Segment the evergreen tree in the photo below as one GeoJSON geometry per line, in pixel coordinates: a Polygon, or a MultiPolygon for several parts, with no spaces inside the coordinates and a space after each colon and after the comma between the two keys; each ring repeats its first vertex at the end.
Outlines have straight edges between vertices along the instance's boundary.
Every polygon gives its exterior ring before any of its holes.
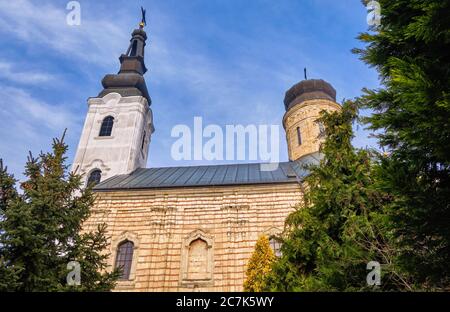
{"type": "MultiPolygon", "coordinates": [[[[16,181],[12,175],[8,174],[7,168],[3,166],[3,162],[0,158],[0,223],[4,218],[6,207],[10,206],[18,197],[17,192],[15,188],[16,181]]],[[[4,291],[11,290],[15,289],[18,285],[18,278],[19,268],[13,267],[15,266],[7,265],[7,261],[4,257],[2,246],[0,243],[0,291],[4,291]]],[[[2,228],[0,226],[0,236],[2,232],[2,228]]]]}
{"type": "Polygon", "coordinates": [[[270,245],[269,240],[264,234],[256,241],[255,249],[248,263],[246,274],[246,279],[244,282],[244,291],[249,292],[261,292],[265,287],[265,279],[266,275],[270,272],[272,264],[275,259],[275,255],[270,245]]]}
{"type": "Polygon", "coordinates": [[[14,188],[14,179],[3,168],[0,172],[1,205],[0,236],[0,281],[10,281],[0,284],[3,290],[16,291],[105,291],[113,288],[120,272],[115,271],[111,273],[105,272],[107,255],[103,252],[107,242],[105,225],[100,226],[96,232],[82,232],[83,222],[87,220],[94,200],[93,194],[90,188],[82,189],[81,176],[68,172],[67,164],[65,166],[67,146],[62,139],[54,139],[53,144],[53,152],[41,153],[37,159],[30,154],[25,171],[27,179],[21,185],[23,192],[20,196],[14,188]],[[81,286],[68,286],[65,278],[70,270],[66,267],[70,261],[79,261],[81,268],[81,286]]]}
{"type": "Polygon", "coordinates": [[[399,254],[395,262],[407,272],[418,288],[439,289],[450,289],[450,199],[450,0],[378,0],[381,6],[381,25],[359,36],[360,40],[367,44],[366,49],[354,49],[363,61],[378,70],[383,88],[378,90],[364,90],[364,95],[357,100],[360,107],[372,109],[375,113],[366,120],[372,129],[380,132],[379,143],[388,150],[390,157],[382,159],[380,168],[381,188],[392,195],[393,200],[386,205],[385,209],[392,226],[390,230],[397,239],[396,244],[399,254]]]}
{"type": "Polygon", "coordinates": [[[268,277],[266,290],[277,291],[339,291],[404,288],[409,288],[408,283],[392,262],[395,252],[390,246],[391,236],[386,231],[386,221],[381,210],[382,203],[390,199],[376,189],[376,166],[369,151],[355,149],[350,142],[353,136],[352,123],[358,114],[353,102],[345,102],[341,112],[323,112],[319,121],[324,124],[326,137],[320,149],[324,156],[320,163],[309,167],[310,174],[304,182],[306,191],[303,200],[287,218],[285,232],[283,236],[282,255],[274,264],[272,273],[268,277]],[[369,272],[366,267],[370,261],[378,261],[382,266],[382,286],[374,288],[368,286],[366,277],[369,272]]]}

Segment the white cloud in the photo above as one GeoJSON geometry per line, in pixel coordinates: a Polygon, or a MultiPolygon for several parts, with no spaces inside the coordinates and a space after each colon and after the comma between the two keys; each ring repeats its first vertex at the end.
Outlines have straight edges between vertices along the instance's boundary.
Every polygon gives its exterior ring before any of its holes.
{"type": "Polygon", "coordinates": [[[41,1],[32,3],[28,0],[15,0],[13,1],[0,1],[0,32],[9,35],[13,35],[23,41],[39,48],[50,48],[71,58],[79,58],[86,62],[101,64],[110,64],[115,61],[110,54],[119,55],[124,48],[124,44],[127,40],[128,35],[123,28],[119,27],[117,21],[108,20],[100,18],[89,19],[84,9],[88,4],[82,6],[82,18],[80,26],[69,26],[66,22],[67,10],[63,1],[58,6],[41,1]]]}
{"type": "MultiPolygon", "coordinates": [[[[208,47],[203,49],[185,37],[184,28],[172,15],[165,16],[163,11],[155,14],[154,7],[150,38],[147,47],[146,62],[151,71],[147,76],[150,92],[160,84],[163,90],[174,90],[154,99],[154,110],[159,110],[159,114],[155,114],[156,128],[159,124],[165,130],[182,119],[186,122],[191,122],[194,115],[201,114],[208,123],[281,123],[284,91],[302,77],[303,65],[315,69],[315,76],[322,77],[320,62],[300,49],[282,40],[277,32],[264,33],[264,39],[241,35],[217,28],[214,35],[233,43],[234,61],[223,61],[219,57],[210,55],[208,47]],[[181,103],[167,103],[172,94],[184,99],[181,103]],[[294,63],[301,59],[301,64],[294,63]]],[[[127,48],[131,30],[124,12],[109,12],[96,1],[81,1],[82,15],[81,26],[68,26],[66,22],[66,1],[22,0],[0,1],[0,34],[9,41],[11,37],[26,45],[27,52],[31,54],[48,53],[50,59],[57,53],[69,59],[73,67],[89,67],[82,79],[91,74],[98,74],[99,69],[92,69],[92,65],[118,67],[118,56],[127,48]]],[[[30,94],[19,88],[0,89],[0,158],[6,150],[13,159],[28,149],[37,150],[47,145],[52,136],[60,135],[66,126],[75,137],[72,143],[77,143],[81,127],[76,121],[85,118],[79,114],[74,114],[63,107],[37,100],[30,94]]],[[[17,66],[3,62],[0,66],[0,76],[14,82],[32,85],[40,81],[44,83],[56,78],[46,73],[21,70],[17,76],[17,66]],[[10,74],[15,70],[16,76],[10,74]]],[[[152,144],[151,162],[158,152],[166,165],[169,148],[164,152],[157,151],[156,147],[167,143],[170,132],[164,133],[158,131],[152,144]]],[[[75,86],[65,86],[68,97],[81,90],[75,86]]]]}
{"type": "Polygon", "coordinates": [[[63,130],[67,127],[73,126],[73,115],[63,107],[49,104],[34,98],[27,92],[21,89],[13,87],[8,87],[0,89],[0,98],[2,102],[0,109],[0,116],[8,114],[12,118],[2,119],[4,122],[8,121],[12,123],[20,121],[26,121],[28,124],[33,125],[38,129],[44,127],[53,130],[63,130]]]}
{"type": "Polygon", "coordinates": [[[36,154],[42,150],[49,150],[52,137],[60,137],[66,127],[68,130],[68,134],[65,141],[71,143],[71,149],[76,148],[72,146],[78,142],[77,134],[81,127],[78,118],[74,118],[75,115],[64,106],[60,105],[52,105],[44,101],[38,100],[29,93],[20,88],[10,87],[0,88],[0,158],[4,159],[5,163],[10,169],[20,180],[24,177],[21,174],[29,150],[36,154]]]}
{"type": "Polygon", "coordinates": [[[13,82],[21,84],[33,85],[52,82],[56,81],[56,76],[49,73],[42,72],[36,71],[24,71],[20,69],[16,65],[9,62],[4,61],[0,61],[0,77],[13,82]]]}

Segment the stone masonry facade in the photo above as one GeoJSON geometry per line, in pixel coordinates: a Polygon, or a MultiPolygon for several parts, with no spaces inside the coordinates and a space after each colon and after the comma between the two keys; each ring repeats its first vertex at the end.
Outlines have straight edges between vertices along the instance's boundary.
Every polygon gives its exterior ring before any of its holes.
{"type": "Polygon", "coordinates": [[[98,192],[95,207],[91,216],[85,225],[85,230],[94,230],[99,223],[107,223],[110,242],[109,265],[113,268],[118,244],[126,240],[134,243],[133,259],[129,280],[119,280],[116,291],[212,291],[223,292],[242,291],[247,264],[259,236],[263,234],[268,236],[280,234],[284,227],[284,221],[287,216],[302,199],[302,186],[297,183],[269,184],[173,188],[98,192]]]}
{"type": "Polygon", "coordinates": [[[329,112],[338,111],[341,109],[340,105],[332,101],[325,99],[315,99],[311,100],[308,100],[296,105],[287,111],[283,119],[283,124],[285,128],[288,150],[289,159],[294,160],[299,159],[304,156],[319,151],[320,145],[323,140],[323,137],[320,132],[320,126],[317,120],[320,116],[320,112],[324,110],[329,112]],[[298,139],[299,134],[301,137],[301,144],[299,144],[298,139]]]}
{"type": "MultiPolygon", "coordinates": [[[[144,30],[145,23],[139,23],[139,29],[133,30],[128,50],[118,58],[121,65],[118,74],[107,74],[102,81],[103,90],[97,96],[88,100],[89,107],[73,165],[73,171],[84,175],[84,185],[95,185],[96,200],[90,217],[83,226],[85,231],[95,230],[98,224],[106,223],[109,237],[109,269],[122,266],[123,272],[115,291],[212,291],[223,292],[242,291],[247,264],[260,235],[276,236],[283,231],[286,218],[303,197],[305,170],[300,165],[319,161],[322,126],[317,121],[321,111],[337,111],[341,108],[336,102],[336,90],[326,81],[319,79],[304,80],[291,87],[285,94],[284,104],[286,111],[283,119],[290,160],[271,173],[255,168],[255,164],[222,166],[155,168],[145,168],[148,160],[149,146],[154,129],[151,101],[144,78],[147,71],[144,60],[144,52],[147,36],[144,30]]],[[[280,243],[272,240],[274,250],[280,243]]]]}

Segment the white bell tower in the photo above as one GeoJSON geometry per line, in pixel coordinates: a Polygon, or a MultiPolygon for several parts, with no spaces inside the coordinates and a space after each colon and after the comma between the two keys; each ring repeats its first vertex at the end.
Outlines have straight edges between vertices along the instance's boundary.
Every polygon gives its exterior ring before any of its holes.
{"type": "Polygon", "coordinates": [[[85,187],[90,183],[96,184],[115,175],[127,174],[138,168],[146,167],[151,136],[154,131],[152,112],[150,108],[151,102],[143,75],[147,70],[144,63],[144,49],[147,36],[142,22],[139,28],[133,31],[129,47],[126,53],[121,55],[119,59],[121,64],[119,73],[107,75],[102,80],[103,89],[98,96],[88,99],[88,110],[72,169],[79,174],[83,174],[85,187]]]}

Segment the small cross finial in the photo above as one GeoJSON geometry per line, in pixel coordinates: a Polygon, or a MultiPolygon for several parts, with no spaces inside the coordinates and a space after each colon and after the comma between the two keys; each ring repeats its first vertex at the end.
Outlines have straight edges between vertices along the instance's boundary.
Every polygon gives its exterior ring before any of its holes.
{"type": "Polygon", "coordinates": [[[304,74],[305,80],[308,80],[307,75],[307,70],[305,66],[304,70],[304,74]]]}
{"type": "Polygon", "coordinates": [[[139,25],[141,29],[145,27],[147,23],[146,22],[146,11],[141,5],[141,11],[142,17],[141,21],[139,25]]]}

